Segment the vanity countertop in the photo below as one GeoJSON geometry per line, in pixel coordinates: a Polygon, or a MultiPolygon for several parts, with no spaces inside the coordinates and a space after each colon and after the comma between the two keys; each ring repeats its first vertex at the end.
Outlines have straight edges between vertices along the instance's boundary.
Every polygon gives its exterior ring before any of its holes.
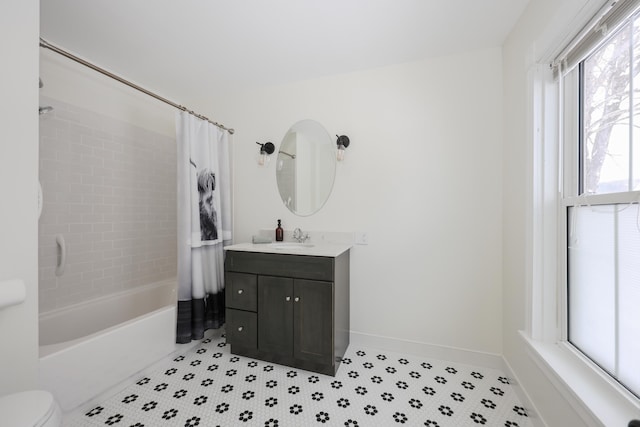
{"type": "Polygon", "coordinates": [[[315,243],[311,242],[303,244],[292,242],[275,242],[262,244],[244,243],[236,244],[224,247],[225,251],[226,250],[281,254],[300,255],[313,256],[336,257],[350,249],[352,245],[346,244],[324,243],[315,243]]]}

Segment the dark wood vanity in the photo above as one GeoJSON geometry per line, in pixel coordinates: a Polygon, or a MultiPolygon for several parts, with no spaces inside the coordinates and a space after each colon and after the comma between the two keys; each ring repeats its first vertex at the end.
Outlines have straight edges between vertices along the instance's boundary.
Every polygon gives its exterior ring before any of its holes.
{"type": "Polygon", "coordinates": [[[237,250],[226,250],[225,267],[226,295],[226,339],[231,348],[231,353],[334,376],[349,344],[349,249],[334,256],[321,256],[305,254],[275,253],[237,250]]]}

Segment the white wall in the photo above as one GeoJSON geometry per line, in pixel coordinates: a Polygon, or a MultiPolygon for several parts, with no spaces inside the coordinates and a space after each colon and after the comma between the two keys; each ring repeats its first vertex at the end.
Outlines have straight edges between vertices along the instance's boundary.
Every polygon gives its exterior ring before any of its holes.
{"type": "Polygon", "coordinates": [[[501,52],[496,48],[303,82],[209,98],[208,103],[201,100],[187,101],[226,125],[235,127],[234,152],[235,241],[247,241],[262,228],[275,228],[277,219],[282,218],[284,229],[369,232],[370,245],[353,247],[351,261],[351,331],[405,340],[501,354],[501,301],[502,101],[501,52]],[[335,185],[326,206],[310,217],[296,217],[282,205],[276,185],[274,160],[267,169],[258,167],[255,160],[259,142],[273,141],[277,149],[288,128],[296,121],[310,118],[324,124],[330,135],[347,134],[351,140],[344,163],[338,164],[335,185]]]}
{"type": "Polygon", "coordinates": [[[503,334],[504,356],[537,407],[539,413],[549,426],[584,426],[584,422],[526,353],[525,344],[517,332],[526,328],[527,297],[526,292],[527,274],[526,267],[527,245],[527,194],[531,171],[527,153],[527,116],[529,112],[527,102],[527,70],[538,60],[561,48],[568,41],[567,36],[577,26],[575,22],[594,12],[594,2],[602,5],[603,1],[583,0],[541,0],[531,2],[503,47],[504,71],[504,142],[503,216],[504,220],[503,235],[503,334]]]}
{"type": "Polygon", "coordinates": [[[38,116],[37,112],[38,90],[38,62],[39,4],[38,0],[28,0],[16,2],[0,2],[0,56],[3,62],[0,89],[2,100],[0,104],[0,122],[2,126],[2,140],[0,144],[0,195],[1,199],[0,218],[0,281],[15,278],[24,280],[27,292],[26,302],[0,311],[0,395],[36,387],[38,358],[37,335],[38,280],[37,271],[37,220],[38,116]]]}

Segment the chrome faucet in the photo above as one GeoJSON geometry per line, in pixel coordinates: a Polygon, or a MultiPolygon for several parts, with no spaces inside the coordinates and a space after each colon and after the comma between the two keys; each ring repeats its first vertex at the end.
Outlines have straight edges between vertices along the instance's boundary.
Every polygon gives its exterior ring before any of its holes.
{"type": "Polygon", "coordinates": [[[300,228],[296,228],[293,233],[293,239],[300,243],[303,243],[310,238],[309,234],[307,233],[303,234],[302,230],[300,228]]]}

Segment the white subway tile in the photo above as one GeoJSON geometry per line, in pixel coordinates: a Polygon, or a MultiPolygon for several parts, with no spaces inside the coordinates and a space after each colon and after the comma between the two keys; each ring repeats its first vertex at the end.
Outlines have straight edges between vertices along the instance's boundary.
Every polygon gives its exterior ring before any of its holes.
{"type": "Polygon", "coordinates": [[[93,226],[93,231],[96,232],[105,232],[112,231],[113,229],[113,223],[103,222],[101,223],[94,223],[93,226]]]}
{"type": "Polygon", "coordinates": [[[82,280],[87,282],[87,283],[91,282],[96,279],[99,279],[104,277],[103,272],[102,270],[96,270],[92,268],[91,270],[86,272],[82,273],[82,280]]]}
{"type": "MultiPolygon", "coordinates": [[[[90,213],[91,214],[86,214],[82,215],[82,223],[94,225],[102,223],[104,219],[104,215],[100,214],[90,213]]],[[[94,227],[92,231],[96,231],[94,227]]]]}
{"type": "Polygon", "coordinates": [[[44,224],[41,228],[40,226],[41,232],[41,234],[46,236],[47,235],[52,236],[56,234],[63,233],[68,233],[70,228],[69,224],[63,224],[65,223],[61,224],[44,224]]]}
{"type": "MultiPolygon", "coordinates": [[[[101,291],[106,294],[110,292],[107,292],[112,289],[114,285],[113,277],[103,277],[105,278],[97,279],[93,280],[93,287],[98,290],[102,290],[101,291]]],[[[119,286],[116,283],[115,287],[119,286]]]]}
{"type": "Polygon", "coordinates": [[[119,290],[174,276],[176,271],[176,185],[176,148],[174,139],[52,99],[48,104],[55,105],[55,113],[41,121],[40,140],[40,178],[43,187],[45,203],[39,229],[40,247],[39,265],[41,280],[40,309],[52,309],[119,290]],[[59,233],[64,234],[69,250],[68,266],[63,277],[56,278],[54,273],[58,255],[54,236],[59,233]]]}
{"type": "Polygon", "coordinates": [[[111,249],[103,252],[103,259],[117,258],[122,256],[122,249],[111,249]]]}
{"type": "Polygon", "coordinates": [[[109,241],[97,241],[93,243],[92,250],[96,252],[102,253],[103,251],[113,249],[113,242],[109,241]]]}
{"type": "Polygon", "coordinates": [[[91,135],[82,135],[81,138],[81,144],[85,146],[93,148],[92,152],[96,151],[96,149],[102,149],[103,147],[104,140],[100,138],[98,138],[93,134],[91,135]]]}
{"type": "Polygon", "coordinates": [[[122,273],[122,267],[121,265],[117,265],[103,270],[104,277],[113,277],[117,275],[122,273]]]}
{"type": "Polygon", "coordinates": [[[72,233],[78,233],[91,232],[92,230],[92,225],[90,224],[75,223],[73,224],[69,224],[69,232],[72,233]]]}
{"type": "Polygon", "coordinates": [[[102,260],[97,260],[93,262],[93,269],[96,270],[101,270],[105,268],[108,268],[114,265],[114,260],[112,259],[104,259],[102,260]]]}

